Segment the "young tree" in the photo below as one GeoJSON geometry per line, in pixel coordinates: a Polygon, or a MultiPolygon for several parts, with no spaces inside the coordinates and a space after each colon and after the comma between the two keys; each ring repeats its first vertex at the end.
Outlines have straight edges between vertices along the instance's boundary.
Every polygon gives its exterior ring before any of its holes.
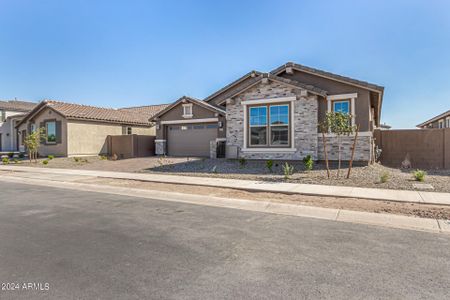
{"type": "Polygon", "coordinates": [[[323,127],[327,129],[329,133],[333,133],[337,136],[338,144],[338,164],[337,179],[340,175],[341,163],[341,139],[343,135],[349,136],[351,134],[355,131],[355,127],[351,125],[351,115],[339,112],[331,112],[327,113],[324,121],[323,127]]]}
{"type": "Polygon", "coordinates": [[[330,178],[330,173],[328,157],[327,152],[326,136],[325,134],[329,132],[329,128],[328,123],[326,118],[324,121],[319,124],[319,129],[322,134],[323,145],[324,151],[324,156],[327,172],[327,177],[330,178]]]}
{"type": "Polygon", "coordinates": [[[42,138],[44,138],[44,128],[40,128],[35,131],[27,135],[24,140],[24,144],[26,147],[28,151],[29,157],[31,163],[33,158],[37,163],[37,157],[38,151],[40,144],[42,138]]]}

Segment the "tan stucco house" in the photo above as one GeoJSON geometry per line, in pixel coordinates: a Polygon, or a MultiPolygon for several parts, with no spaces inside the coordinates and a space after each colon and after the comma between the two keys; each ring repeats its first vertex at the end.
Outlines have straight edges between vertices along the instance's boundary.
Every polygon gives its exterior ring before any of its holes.
{"type": "Polygon", "coordinates": [[[450,110],[447,111],[432,118],[422,123],[417,125],[417,127],[424,129],[443,128],[450,128],[450,110]]]}
{"type": "MultiPolygon", "coordinates": [[[[355,150],[355,159],[359,161],[372,161],[374,147],[373,130],[380,126],[380,117],[384,88],[378,85],[354,79],[293,63],[287,63],[268,73],[252,71],[209,96],[202,101],[191,97],[182,97],[150,119],[156,123],[156,154],[218,157],[224,148],[226,157],[235,158],[297,160],[310,155],[316,160],[324,160],[322,140],[318,126],[328,112],[337,111],[350,114],[352,118],[352,124],[360,126],[357,146],[355,150]]],[[[332,160],[337,159],[337,138],[332,134],[327,134],[328,144],[331,150],[329,156],[332,160]]],[[[343,137],[343,159],[350,159],[350,146],[354,137],[343,137]]]]}
{"type": "Polygon", "coordinates": [[[19,145],[22,151],[24,150],[23,142],[25,135],[39,128],[44,128],[45,136],[40,145],[39,152],[41,156],[53,155],[58,156],[82,156],[103,154],[107,152],[106,137],[110,135],[136,134],[145,135],[155,135],[155,129],[149,121],[149,114],[139,113],[135,112],[130,109],[121,109],[105,108],[76,104],[50,100],[45,100],[40,103],[18,123],[16,127],[20,134],[19,145]]]}

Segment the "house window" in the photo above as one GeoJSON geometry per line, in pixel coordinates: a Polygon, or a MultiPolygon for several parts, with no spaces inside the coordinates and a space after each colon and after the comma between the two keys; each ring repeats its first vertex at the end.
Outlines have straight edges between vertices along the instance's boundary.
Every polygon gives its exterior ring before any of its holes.
{"type": "Polygon", "coordinates": [[[46,139],[47,143],[56,143],[56,122],[54,121],[50,121],[45,123],[46,129],[46,139]]]}
{"type": "Polygon", "coordinates": [[[438,123],[438,128],[444,128],[444,120],[439,120],[438,123]]]}
{"type": "Polygon", "coordinates": [[[190,103],[188,104],[183,104],[183,117],[186,118],[191,118],[193,116],[192,109],[192,104],[190,103]]]}
{"type": "Polygon", "coordinates": [[[290,145],[289,134],[289,114],[289,104],[275,104],[273,105],[254,106],[249,108],[249,124],[250,146],[268,146],[281,147],[290,145]]]}
{"type": "Polygon", "coordinates": [[[348,100],[344,100],[342,101],[334,101],[333,104],[333,111],[337,113],[338,112],[349,115],[351,114],[350,107],[350,101],[348,100]]]}
{"type": "Polygon", "coordinates": [[[5,122],[6,118],[6,112],[3,110],[1,110],[0,113],[0,122],[5,122]]]}
{"type": "Polygon", "coordinates": [[[132,133],[132,127],[127,127],[127,135],[131,135],[132,133]]]}
{"type": "Polygon", "coordinates": [[[446,118],[446,127],[449,128],[450,128],[450,117],[448,118],[446,118]]]}

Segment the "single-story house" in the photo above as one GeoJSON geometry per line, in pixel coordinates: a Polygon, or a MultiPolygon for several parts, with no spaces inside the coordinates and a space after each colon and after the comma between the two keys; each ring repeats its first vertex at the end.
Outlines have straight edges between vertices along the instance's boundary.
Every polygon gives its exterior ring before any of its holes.
{"type": "Polygon", "coordinates": [[[450,110],[447,111],[428,120],[416,126],[423,129],[432,128],[450,128],[450,110]]]}
{"type": "Polygon", "coordinates": [[[82,156],[103,154],[107,153],[107,148],[106,139],[108,135],[121,135],[128,134],[151,135],[155,135],[155,129],[149,121],[149,115],[121,109],[105,108],[76,104],[50,100],[45,100],[40,103],[16,125],[21,137],[19,142],[21,150],[24,150],[23,142],[26,135],[40,128],[43,128],[45,137],[41,142],[39,150],[39,154],[43,156],[51,155],[60,156],[82,156]]]}
{"type": "Polygon", "coordinates": [[[19,150],[18,147],[19,136],[17,131],[15,127],[18,122],[29,112],[38,104],[34,102],[23,101],[19,100],[9,100],[7,101],[0,101],[0,152],[15,152],[19,150]]]}
{"type": "MultiPolygon", "coordinates": [[[[204,156],[217,157],[225,148],[225,156],[231,158],[298,160],[310,155],[316,160],[324,160],[322,138],[318,126],[328,112],[337,111],[350,114],[352,124],[359,126],[358,142],[355,151],[355,161],[372,161],[374,153],[373,130],[380,126],[380,117],[384,88],[378,85],[327,72],[293,63],[287,63],[268,73],[252,71],[209,96],[202,101],[191,97],[182,97],[149,120],[156,123],[156,154],[164,154],[178,156],[204,156]]],[[[334,134],[326,133],[329,150],[329,158],[333,160],[337,159],[337,138],[334,134]]],[[[343,152],[342,157],[345,161],[350,158],[353,136],[342,137],[343,152]]]]}

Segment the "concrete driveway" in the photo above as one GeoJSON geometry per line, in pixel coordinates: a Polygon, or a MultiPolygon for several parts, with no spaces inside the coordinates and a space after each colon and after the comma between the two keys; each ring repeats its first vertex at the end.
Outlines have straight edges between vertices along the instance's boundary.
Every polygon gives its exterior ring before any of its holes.
{"type": "Polygon", "coordinates": [[[444,299],[450,296],[450,236],[277,215],[120,196],[0,182],[0,282],[5,283],[34,283],[36,287],[48,285],[48,290],[21,289],[10,291],[0,291],[0,299],[222,299],[331,298],[335,299],[372,298],[444,299]]]}

